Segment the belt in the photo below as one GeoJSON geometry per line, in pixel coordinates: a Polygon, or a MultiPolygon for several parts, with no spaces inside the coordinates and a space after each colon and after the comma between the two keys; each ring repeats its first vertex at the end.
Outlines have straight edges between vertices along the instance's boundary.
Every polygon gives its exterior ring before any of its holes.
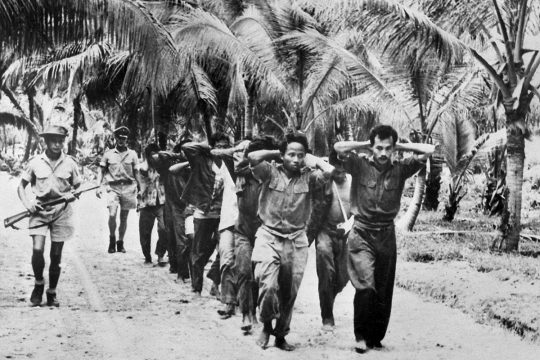
{"type": "Polygon", "coordinates": [[[114,181],[110,181],[106,184],[111,185],[128,185],[133,183],[133,180],[112,180],[114,181]]]}
{"type": "Polygon", "coordinates": [[[393,223],[386,225],[379,226],[369,225],[360,221],[356,218],[355,217],[354,227],[357,228],[373,231],[385,231],[389,229],[394,227],[394,223],[393,223]]]}

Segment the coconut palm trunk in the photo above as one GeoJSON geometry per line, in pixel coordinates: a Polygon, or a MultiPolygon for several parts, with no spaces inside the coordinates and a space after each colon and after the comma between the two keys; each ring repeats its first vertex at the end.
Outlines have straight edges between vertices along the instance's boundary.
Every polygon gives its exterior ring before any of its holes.
{"type": "Polygon", "coordinates": [[[244,138],[252,138],[253,136],[254,118],[255,102],[256,98],[254,93],[250,92],[249,92],[245,107],[245,115],[244,134],[244,138]]]}
{"type": "Polygon", "coordinates": [[[417,175],[414,193],[406,212],[402,217],[396,224],[397,228],[403,229],[407,231],[412,231],[419,213],[421,209],[422,201],[425,193],[426,183],[426,176],[427,172],[425,167],[417,175]]]}
{"type": "MultiPolygon", "coordinates": [[[[519,242],[521,226],[521,215],[522,195],[523,175],[525,154],[524,151],[525,146],[523,133],[518,129],[508,126],[507,135],[507,186],[508,190],[507,201],[501,220],[501,233],[502,237],[498,246],[500,250],[507,251],[517,251],[519,242]]],[[[514,112],[507,115],[508,119],[512,119],[519,115],[514,112]]]]}
{"type": "Polygon", "coordinates": [[[74,113],[73,130],[70,148],[69,149],[69,154],[73,156],[75,156],[77,152],[77,142],[78,130],[80,122],[82,115],[81,105],[80,100],[81,96],[79,94],[73,101],[74,113]]]}
{"type": "MultiPolygon", "coordinates": [[[[28,131],[27,138],[27,142],[23,159],[23,162],[25,162],[29,159],[32,148],[32,141],[33,135],[29,132],[28,131]]],[[[35,105],[33,95],[35,94],[31,93],[28,93],[29,107],[29,118],[32,123],[34,123],[34,115],[35,105]]]]}

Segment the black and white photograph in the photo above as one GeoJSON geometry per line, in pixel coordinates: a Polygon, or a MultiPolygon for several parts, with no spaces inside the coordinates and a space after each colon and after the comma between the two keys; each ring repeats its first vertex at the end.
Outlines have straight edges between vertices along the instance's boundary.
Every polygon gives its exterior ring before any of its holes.
{"type": "Polygon", "coordinates": [[[355,359],[386,360],[540,360],[540,0],[0,0],[0,216],[5,224],[0,230],[0,359],[223,360],[346,360],[355,359]]]}

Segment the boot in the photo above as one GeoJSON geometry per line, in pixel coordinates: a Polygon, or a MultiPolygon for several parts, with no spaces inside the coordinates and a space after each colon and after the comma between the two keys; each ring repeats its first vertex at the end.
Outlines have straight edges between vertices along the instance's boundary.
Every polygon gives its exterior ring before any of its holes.
{"type": "Polygon", "coordinates": [[[114,236],[110,236],[109,243],[108,253],[114,253],[116,252],[115,247],[115,243],[116,241],[114,236]]]}
{"type": "Polygon", "coordinates": [[[123,245],[123,240],[119,241],[116,242],[117,252],[127,253],[126,252],[126,251],[123,245]]]}
{"type": "Polygon", "coordinates": [[[55,292],[53,293],[47,291],[46,293],[47,301],[47,306],[50,306],[59,307],[60,305],[56,297],[56,293],[55,292]]]}
{"type": "Polygon", "coordinates": [[[42,297],[44,290],[44,284],[39,284],[41,285],[36,284],[31,294],[31,298],[30,299],[32,306],[38,306],[40,305],[42,301],[42,297]]]}

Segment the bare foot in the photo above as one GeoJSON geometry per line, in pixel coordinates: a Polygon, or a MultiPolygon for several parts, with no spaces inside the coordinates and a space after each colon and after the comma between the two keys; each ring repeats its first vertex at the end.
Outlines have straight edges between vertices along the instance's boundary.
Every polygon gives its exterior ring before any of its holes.
{"type": "Polygon", "coordinates": [[[357,339],[354,349],[356,353],[362,354],[366,353],[368,350],[368,348],[365,343],[364,340],[360,339],[358,341],[357,339]]]}
{"type": "Polygon", "coordinates": [[[275,341],[275,346],[280,349],[286,351],[291,351],[295,350],[295,347],[287,342],[285,338],[283,337],[277,337],[275,341]]]}
{"type": "Polygon", "coordinates": [[[262,348],[262,349],[266,349],[268,345],[270,336],[273,331],[272,327],[271,322],[265,322],[262,329],[260,334],[256,342],[256,344],[262,348]]]}
{"type": "Polygon", "coordinates": [[[324,324],[322,327],[322,331],[325,332],[333,332],[334,330],[334,326],[330,324],[324,324]]]}
{"type": "Polygon", "coordinates": [[[270,333],[266,331],[263,329],[260,334],[258,340],[257,338],[256,344],[262,348],[262,349],[266,349],[267,348],[270,336],[270,333]]]}

